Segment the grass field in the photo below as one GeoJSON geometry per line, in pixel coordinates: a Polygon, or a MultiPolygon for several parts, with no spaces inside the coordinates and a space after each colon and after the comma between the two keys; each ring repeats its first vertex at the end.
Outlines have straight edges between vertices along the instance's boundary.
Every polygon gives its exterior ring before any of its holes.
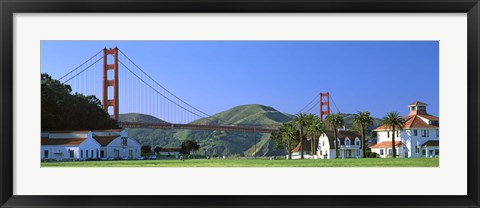
{"type": "Polygon", "coordinates": [[[180,160],[147,160],[125,161],[96,161],[74,162],[53,162],[41,163],[41,167],[439,167],[439,158],[387,158],[365,158],[363,159],[346,159],[324,160],[271,160],[259,159],[255,160],[249,159],[212,159],[208,160],[204,159],[195,159],[182,161],[180,160]]]}

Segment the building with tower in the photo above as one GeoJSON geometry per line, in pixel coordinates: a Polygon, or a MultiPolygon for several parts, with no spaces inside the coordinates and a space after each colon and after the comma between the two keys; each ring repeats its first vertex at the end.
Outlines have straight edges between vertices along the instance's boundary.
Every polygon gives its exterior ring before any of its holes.
{"type": "MultiPolygon", "coordinates": [[[[440,155],[439,148],[439,117],[434,116],[427,113],[427,104],[419,101],[417,101],[408,105],[410,113],[402,118],[406,121],[401,129],[395,131],[395,144],[397,156],[402,158],[419,157],[437,157],[440,155]]],[[[377,132],[377,144],[370,147],[372,152],[377,153],[381,158],[392,157],[392,131],[389,127],[382,125],[373,130],[377,132]]]]}

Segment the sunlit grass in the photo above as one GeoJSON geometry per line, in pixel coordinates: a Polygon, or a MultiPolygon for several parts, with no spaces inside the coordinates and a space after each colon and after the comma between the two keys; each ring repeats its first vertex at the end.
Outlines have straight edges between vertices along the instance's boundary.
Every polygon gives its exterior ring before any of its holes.
{"type": "Polygon", "coordinates": [[[363,159],[345,159],[323,160],[311,160],[307,159],[303,160],[271,160],[259,159],[255,160],[251,159],[212,159],[208,160],[204,159],[192,159],[183,161],[179,160],[143,160],[121,161],[96,161],[74,162],[53,162],[41,163],[41,167],[439,167],[439,158],[387,158],[365,158],[363,159]]]}

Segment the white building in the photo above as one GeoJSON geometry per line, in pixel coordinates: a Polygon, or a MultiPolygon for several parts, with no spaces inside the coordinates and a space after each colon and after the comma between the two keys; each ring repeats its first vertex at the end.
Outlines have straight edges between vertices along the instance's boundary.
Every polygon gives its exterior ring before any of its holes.
{"type": "Polygon", "coordinates": [[[181,148],[162,148],[158,153],[159,156],[162,156],[168,158],[178,158],[179,155],[181,151],[181,148]]]}
{"type": "MultiPolygon", "coordinates": [[[[405,123],[401,130],[396,130],[395,135],[395,144],[397,151],[397,157],[434,157],[439,156],[439,118],[431,115],[427,114],[426,108],[427,104],[417,101],[407,106],[411,109],[408,115],[403,117],[405,123]]],[[[377,144],[370,147],[373,152],[377,153],[380,157],[385,158],[392,155],[392,132],[390,128],[383,125],[373,130],[377,132],[377,144]]]]}
{"type": "MultiPolygon", "coordinates": [[[[362,151],[361,138],[360,134],[351,131],[339,130],[336,141],[337,142],[337,146],[339,150],[339,158],[362,158],[362,151]]],[[[322,159],[332,159],[336,158],[335,142],[334,131],[327,131],[320,136],[317,151],[317,156],[322,159]]]]}
{"type": "Polygon", "coordinates": [[[83,131],[59,131],[41,132],[41,159],[45,161],[53,160],[54,161],[65,161],[97,159],[110,157],[111,159],[118,158],[133,159],[140,156],[140,144],[132,138],[128,137],[127,130],[115,129],[113,130],[83,131]]]}

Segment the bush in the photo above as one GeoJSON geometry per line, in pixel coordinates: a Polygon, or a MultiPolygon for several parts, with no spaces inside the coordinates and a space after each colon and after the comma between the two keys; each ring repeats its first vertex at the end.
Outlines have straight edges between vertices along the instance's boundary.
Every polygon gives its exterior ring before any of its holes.
{"type": "Polygon", "coordinates": [[[371,153],[368,153],[367,157],[370,158],[377,158],[378,156],[378,154],[374,152],[369,152],[371,153]]]}

